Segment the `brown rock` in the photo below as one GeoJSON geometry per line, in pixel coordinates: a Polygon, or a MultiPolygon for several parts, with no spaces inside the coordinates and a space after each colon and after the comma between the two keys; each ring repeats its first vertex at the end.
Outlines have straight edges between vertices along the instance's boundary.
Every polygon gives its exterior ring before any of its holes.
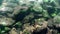
{"type": "Polygon", "coordinates": [[[15,28],[11,28],[13,29],[8,33],[11,34],[18,34],[16,29],[15,28]]]}

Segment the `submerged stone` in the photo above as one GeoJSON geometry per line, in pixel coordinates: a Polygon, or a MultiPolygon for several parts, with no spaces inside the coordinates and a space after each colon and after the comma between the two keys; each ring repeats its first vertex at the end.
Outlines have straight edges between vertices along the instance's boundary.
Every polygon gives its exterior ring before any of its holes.
{"type": "Polygon", "coordinates": [[[0,25],[8,26],[13,24],[14,22],[14,20],[10,18],[0,18],[0,25]]]}

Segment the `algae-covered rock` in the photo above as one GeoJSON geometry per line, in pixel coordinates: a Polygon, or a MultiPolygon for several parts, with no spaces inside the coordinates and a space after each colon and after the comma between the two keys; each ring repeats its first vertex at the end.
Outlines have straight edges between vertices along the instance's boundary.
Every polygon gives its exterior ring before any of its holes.
{"type": "MultiPolygon", "coordinates": [[[[60,13],[60,2],[59,2],[60,0],[0,0],[0,26],[1,27],[0,30],[1,32],[0,33],[4,33],[5,34],[6,31],[8,31],[9,32],[8,30],[10,30],[10,33],[9,34],[19,34],[22,33],[22,34],[30,34],[33,33],[34,31],[39,32],[41,34],[40,32],[41,32],[42,29],[44,31],[44,29],[50,28],[49,29],[51,28],[52,29],[51,31],[52,31],[56,29],[56,30],[59,30],[57,28],[60,27],[60,14],[58,15],[58,13],[60,13]],[[22,31],[21,33],[20,31],[22,31]]],[[[50,34],[49,32],[50,32],[50,30],[49,30],[48,34],[50,34]]],[[[46,34],[44,33],[44,34],[46,34]]],[[[7,33],[8,34],[8,33],[7,33]]],[[[52,34],[52,33],[51,34],[52,34]]]]}
{"type": "Polygon", "coordinates": [[[10,18],[0,18],[0,25],[8,26],[13,24],[14,22],[14,20],[10,18]]]}
{"type": "Polygon", "coordinates": [[[58,15],[54,17],[54,21],[56,24],[60,24],[60,16],[58,15]]]}

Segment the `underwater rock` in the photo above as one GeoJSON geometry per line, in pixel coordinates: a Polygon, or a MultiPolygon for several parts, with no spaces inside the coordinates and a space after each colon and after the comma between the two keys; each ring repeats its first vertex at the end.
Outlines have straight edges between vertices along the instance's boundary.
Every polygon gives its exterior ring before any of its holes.
{"type": "Polygon", "coordinates": [[[13,27],[9,33],[10,34],[18,34],[17,30],[14,28],[13,27]]]}
{"type": "Polygon", "coordinates": [[[54,23],[59,24],[60,24],[60,16],[58,15],[54,17],[54,23]]]}
{"type": "Polygon", "coordinates": [[[12,25],[14,22],[15,21],[11,18],[0,18],[0,25],[7,26],[12,25]]]}

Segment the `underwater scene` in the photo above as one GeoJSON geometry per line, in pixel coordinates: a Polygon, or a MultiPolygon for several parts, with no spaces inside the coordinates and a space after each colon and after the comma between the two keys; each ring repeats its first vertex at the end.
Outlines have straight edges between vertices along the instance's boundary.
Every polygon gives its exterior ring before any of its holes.
{"type": "Polygon", "coordinates": [[[60,0],[0,0],[0,34],[60,34],[60,0]]]}

